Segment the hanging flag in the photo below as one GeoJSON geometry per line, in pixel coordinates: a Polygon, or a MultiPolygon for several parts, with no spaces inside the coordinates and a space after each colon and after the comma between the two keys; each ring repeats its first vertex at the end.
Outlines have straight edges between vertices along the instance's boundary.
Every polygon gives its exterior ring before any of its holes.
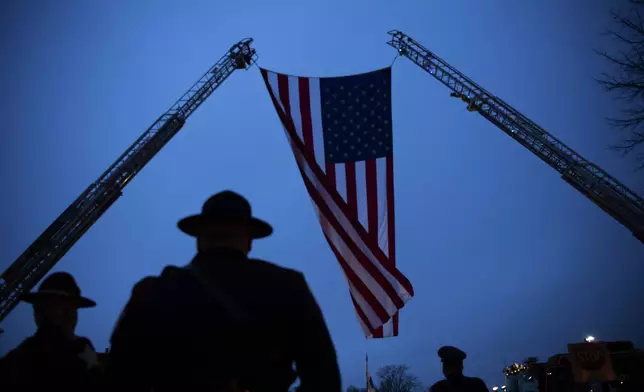
{"type": "Polygon", "coordinates": [[[406,277],[395,267],[394,186],[391,101],[391,67],[372,72],[344,77],[319,78],[290,76],[260,69],[272,100],[284,127],[306,187],[320,221],[323,232],[348,281],[350,294],[362,328],[367,338],[398,336],[398,312],[413,295],[413,287],[406,277]]]}
{"type": "Polygon", "coordinates": [[[366,392],[377,392],[377,389],[376,389],[369,371],[368,358],[367,354],[366,356],[366,392]]]}

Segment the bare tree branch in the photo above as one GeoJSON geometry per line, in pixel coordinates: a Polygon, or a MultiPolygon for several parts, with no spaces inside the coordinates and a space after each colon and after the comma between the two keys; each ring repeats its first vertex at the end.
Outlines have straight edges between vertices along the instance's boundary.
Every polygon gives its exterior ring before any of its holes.
{"type": "Polygon", "coordinates": [[[414,392],[421,389],[422,385],[417,377],[409,372],[409,367],[406,365],[389,365],[380,368],[377,373],[380,383],[379,382],[378,392],[414,392]]]}
{"type": "Polygon", "coordinates": [[[642,15],[644,11],[644,0],[628,0],[629,8],[618,11],[612,11],[611,16],[614,26],[605,33],[614,40],[614,50],[610,53],[603,51],[594,51],[600,56],[607,60],[612,69],[609,73],[603,73],[596,81],[604,90],[625,103],[625,108],[617,115],[606,120],[613,127],[625,133],[621,142],[610,147],[624,156],[628,155],[637,150],[635,157],[638,170],[644,168],[644,153],[638,151],[644,147],[644,19],[642,15]]]}

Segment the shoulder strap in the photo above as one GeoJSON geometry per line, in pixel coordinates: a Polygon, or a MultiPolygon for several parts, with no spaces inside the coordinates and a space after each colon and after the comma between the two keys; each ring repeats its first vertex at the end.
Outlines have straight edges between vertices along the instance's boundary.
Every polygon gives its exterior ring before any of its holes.
{"type": "Polygon", "coordinates": [[[246,318],[246,312],[235,302],[227,295],[219,289],[215,283],[210,279],[197,267],[191,264],[183,268],[184,270],[189,272],[192,277],[198,282],[203,289],[208,292],[210,296],[214,301],[225,309],[229,316],[233,317],[235,319],[240,320],[246,318]]]}

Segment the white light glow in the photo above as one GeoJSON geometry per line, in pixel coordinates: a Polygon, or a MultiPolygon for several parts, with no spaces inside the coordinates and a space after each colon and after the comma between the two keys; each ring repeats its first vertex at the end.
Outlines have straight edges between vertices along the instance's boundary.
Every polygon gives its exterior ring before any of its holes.
{"type": "Polygon", "coordinates": [[[585,339],[586,342],[590,342],[589,343],[594,341],[595,339],[595,337],[591,336],[587,336],[585,339]]]}

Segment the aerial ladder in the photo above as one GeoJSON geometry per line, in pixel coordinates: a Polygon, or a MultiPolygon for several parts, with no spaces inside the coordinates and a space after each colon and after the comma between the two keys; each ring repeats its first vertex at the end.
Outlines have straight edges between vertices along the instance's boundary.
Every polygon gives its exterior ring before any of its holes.
{"type": "MultiPolygon", "coordinates": [[[[17,304],[21,294],[30,291],[79,239],[122,194],[123,189],[182,127],[189,116],[237,69],[246,69],[256,61],[256,51],[250,46],[252,39],[248,38],[237,43],[190,88],[171,108],[158,118],[112,166],[83,192],[18,258],[0,277],[0,323],[17,304]]],[[[452,90],[451,96],[459,98],[466,102],[468,111],[479,113],[559,172],[562,178],[631,231],[635,237],[644,243],[644,202],[642,198],[598,167],[585,159],[513,108],[481,87],[401,31],[389,31],[391,38],[388,44],[398,50],[399,55],[406,57],[452,90]]]]}
{"type": "Polygon", "coordinates": [[[483,88],[407,35],[397,30],[389,31],[390,39],[387,43],[398,51],[399,55],[406,57],[447,87],[452,90],[451,96],[463,100],[467,105],[467,111],[477,112],[560,173],[562,178],[632,232],[637,239],[644,243],[644,199],[597,166],[587,160],[509,105],[483,88]]]}
{"type": "Polygon", "coordinates": [[[21,294],[29,292],[121,195],[124,188],[183,126],[190,115],[236,70],[249,68],[256,60],[256,51],[250,46],[253,40],[247,37],[234,45],[184,94],[163,114],[93,183],[0,275],[0,322],[10,313],[19,301],[21,294]]]}

